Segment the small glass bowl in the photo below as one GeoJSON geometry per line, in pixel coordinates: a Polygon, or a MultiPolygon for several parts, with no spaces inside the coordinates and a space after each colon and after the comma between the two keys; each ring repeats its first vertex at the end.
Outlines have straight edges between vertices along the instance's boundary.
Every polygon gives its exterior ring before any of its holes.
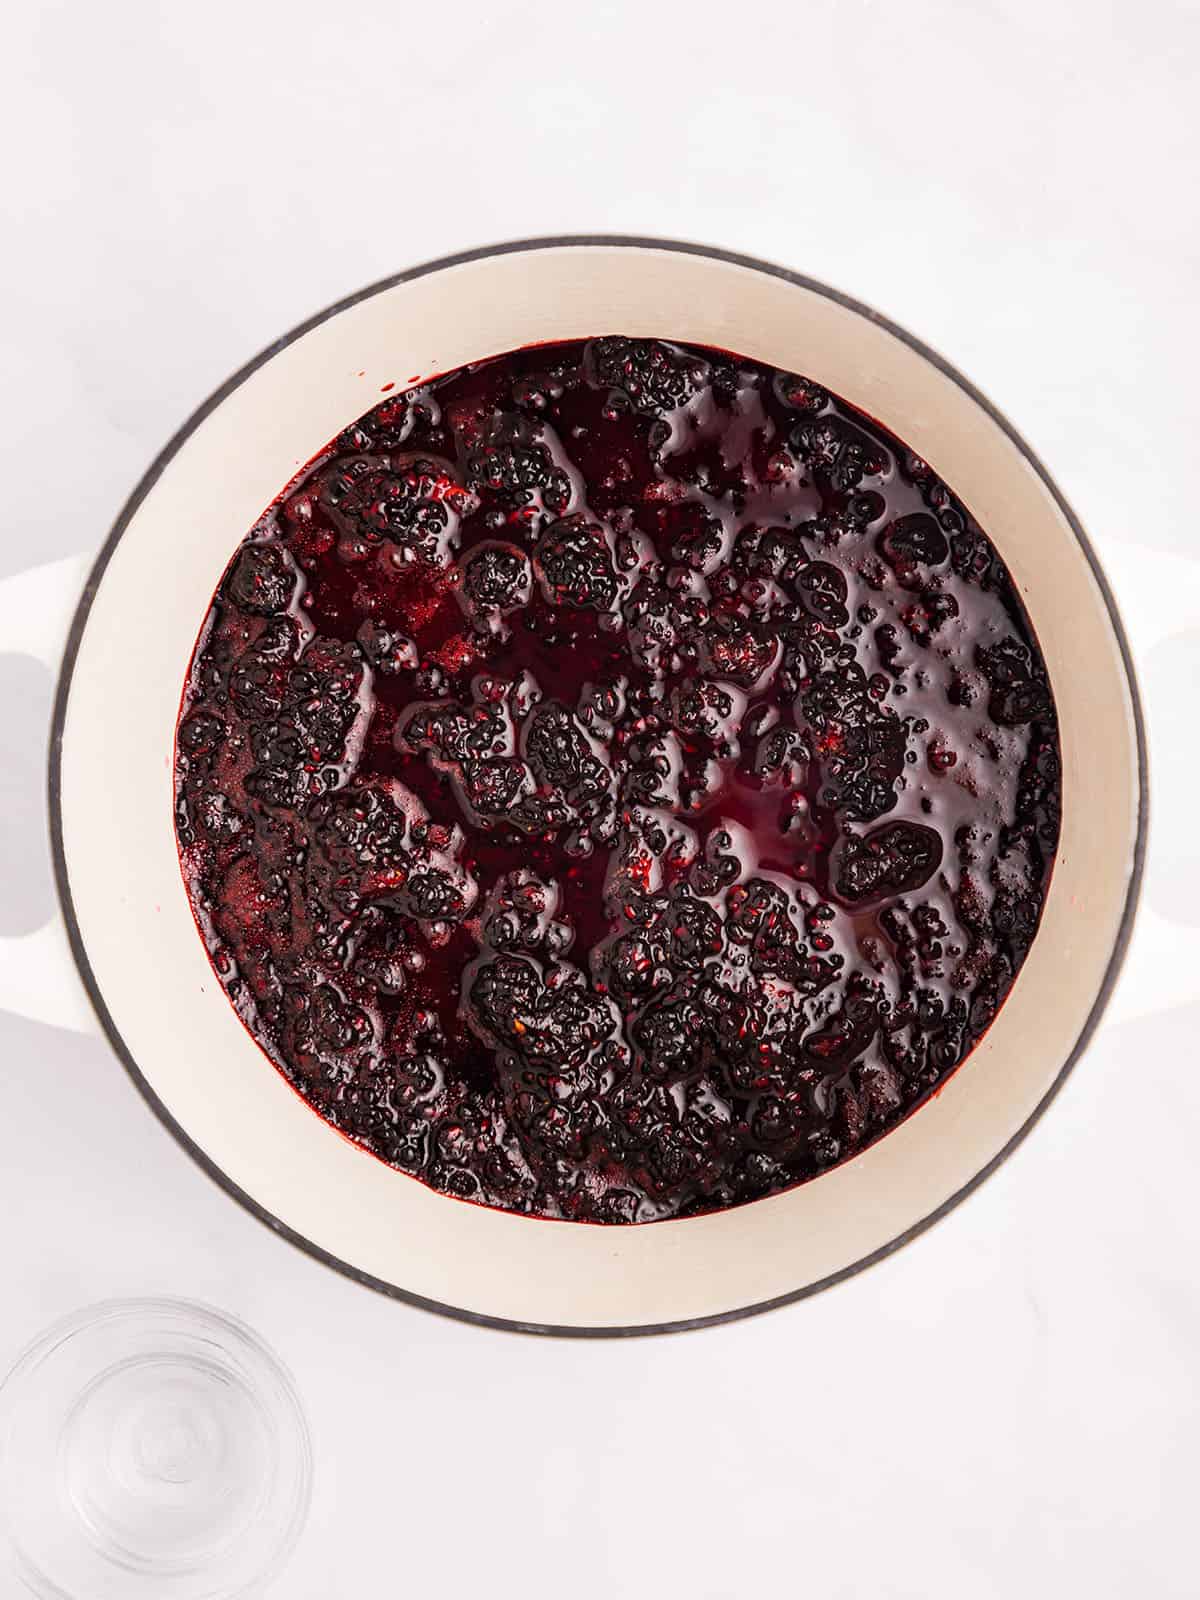
{"type": "Polygon", "coordinates": [[[293,1383],[280,1362],[250,1329],[228,1315],[197,1303],[173,1299],[129,1299],[84,1308],[46,1331],[25,1351],[0,1387],[0,1534],[6,1536],[18,1575],[36,1596],[57,1600],[229,1600],[259,1593],[287,1560],[306,1518],[311,1496],[312,1454],[308,1428],[293,1383]]]}

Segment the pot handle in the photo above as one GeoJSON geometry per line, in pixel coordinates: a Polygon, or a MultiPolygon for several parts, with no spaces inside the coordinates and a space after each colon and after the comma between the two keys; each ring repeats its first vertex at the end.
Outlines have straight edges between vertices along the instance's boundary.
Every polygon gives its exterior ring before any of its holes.
{"type": "MultiPolygon", "coordinates": [[[[1175,636],[1200,630],[1200,561],[1128,540],[1105,545],[1102,564],[1129,633],[1137,665],[1143,666],[1152,651],[1175,636]]],[[[1200,1001],[1200,928],[1164,916],[1143,899],[1117,987],[1105,1014],[1105,1021],[1119,1023],[1200,1001]]],[[[1160,707],[1144,703],[1152,783],[1157,744],[1173,732],[1160,707]]],[[[1150,807],[1153,830],[1154,796],[1150,807]]]]}
{"type": "MultiPolygon", "coordinates": [[[[30,934],[0,937],[0,1007],[29,1019],[83,1033],[98,1034],[100,1030],[77,971],[59,908],[49,922],[30,934]]],[[[0,579],[0,652],[32,656],[57,673],[80,594],[95,557],[82,553],[0,579]]]]}

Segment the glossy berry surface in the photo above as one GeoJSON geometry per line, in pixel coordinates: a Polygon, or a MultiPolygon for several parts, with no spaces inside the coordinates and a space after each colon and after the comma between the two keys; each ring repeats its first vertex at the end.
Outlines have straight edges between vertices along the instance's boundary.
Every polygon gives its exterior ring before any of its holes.
{"type": "Polygon", "coordinates": [[[609,336],[504,355],[386,399],[336,438],[262,516],[229,564],[199,638],[177,731],[175,816],[185,881],[215,969],[247,1028],[313,1109],[382,1159],[448,1194],[525,1214],[604,1223],[643,1222],[739,1204],[805,1180],[858,1152],[909,1113],[963,1060],[997,1013],[1034,938],[1057,840],[1061,781],[1053,697],[1036,641],[1001,557],[953,493],[894,437],[816,384],[721,351],[609,336]]]}

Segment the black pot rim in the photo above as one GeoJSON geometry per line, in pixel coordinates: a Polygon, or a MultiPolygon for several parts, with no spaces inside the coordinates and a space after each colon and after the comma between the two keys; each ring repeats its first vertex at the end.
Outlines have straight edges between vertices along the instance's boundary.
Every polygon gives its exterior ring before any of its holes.
{"type": "Polygon", "coordinates": [[[480,1326],[508,1331],[579,1338],[617,1338],[686,1331],[731,1322],[802,1300],[855,1275],[899,1250],[957,1207],[1013,1153],[1044,1114],[1091,1041],[1120,973],[1132,931],[1143,876],[1148,818],[1148,791],[1144,719],[1128,641],[1109,586],[1080,522],[1044,466],[1007,418],[944,358],[889,319],[850,296],[809,277],[758,258],[692,242],[627,235],[596,234],[536,237],[494,244],[445,256],[388,276],[330,305],[277,339],[220,385],[184,422],[148,468],[115,521],[89,575],[69,631],[52,714],[48,776],[49,823],[55,881],[72,953],[100,1026],[142,1097],[174,1138],[208,1176],[272,1231],[325,1265],[378,1292],[420,1308],[480,1326]],[[132,518],[170,461],[208,415],[261,366],[303,335],[347,309],[393,287],[451,267],[503,255],[547,249],[597,246],[663,250],[721,261],[775,277],[822,296],[882,327],[950,379],[1002,430],[1048,490],[1071,529],[1100,589],[1121,655],[1133,712],[1138,770],[1138,817],[1133,859],[1121,919],[1098,994],[1074,1046],[1050,1087],[1016,1133],[971,1179],[926,1216],[852,1264],[784,1295],[703,1317],[638,1326],[592,1327],[541,1324],[498,1317],[435,1301],[378,1278],[331,1254],[266,1210],[225,1173],[169,1113],[140,1068],[113,1019],[90,964],[75,911],[65,856],[61,806],[61,755],[66,708],[80,642],[105,569],[132,518]]]}

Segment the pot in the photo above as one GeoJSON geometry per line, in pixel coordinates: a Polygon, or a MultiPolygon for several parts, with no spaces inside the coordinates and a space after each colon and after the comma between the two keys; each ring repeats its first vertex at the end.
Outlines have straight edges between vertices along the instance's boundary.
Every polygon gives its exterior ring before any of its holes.
{"type": "MultiPolygon", "coordinates": [[[[468,253],[407,271],[331,307],[276,343],[227,382],[176,435],[136,489],[90,573],[70,629],[55,714],[51,758],[51,824],[64,921],[2,951],[10,1003],[48,1020],[86,1027],[89,1009],[66,979],[68,941],[96,1018],[147,1100],[184,1147],[239,1201],[290,1241],[375,1289],[471,1320],[550,1333],[629,1334],[713,1323],[808,1295],[885,1256],[951,1209],[1009,1153],[1048,1105],[1094,1029],[1122,961],[1139,883],[1145,822],[1144,753],[1136,687],[1112,597],[1077,521],[1030,450],[988,402],[935,354],[870,310],[798,274],[712,249],[649,240],[572,238],[529,241],[468,253]],[[300,466],[389,386],[538,341],[576,339],[609,331],[715,345],[809,376],[875,417],[928,460],[977,516],[1003,554],[1037,631],[1060,712],[1064,830],[1040,928],[1011,993],[985,1038],[935,1097],[864,1154],[802,1186],[722,1213],[629,1228],[525,1219],[452,1199],[381,1163],[323,1123],[269,1064],[236,1016],[209,965],[181,880],[173,826],[172,747],[181,689],[208,600],[240,537],[300,466]]],[[[22,577],[0,606],[6,645],[48,655],[79,568],[68,562],[22,577]]]]}

